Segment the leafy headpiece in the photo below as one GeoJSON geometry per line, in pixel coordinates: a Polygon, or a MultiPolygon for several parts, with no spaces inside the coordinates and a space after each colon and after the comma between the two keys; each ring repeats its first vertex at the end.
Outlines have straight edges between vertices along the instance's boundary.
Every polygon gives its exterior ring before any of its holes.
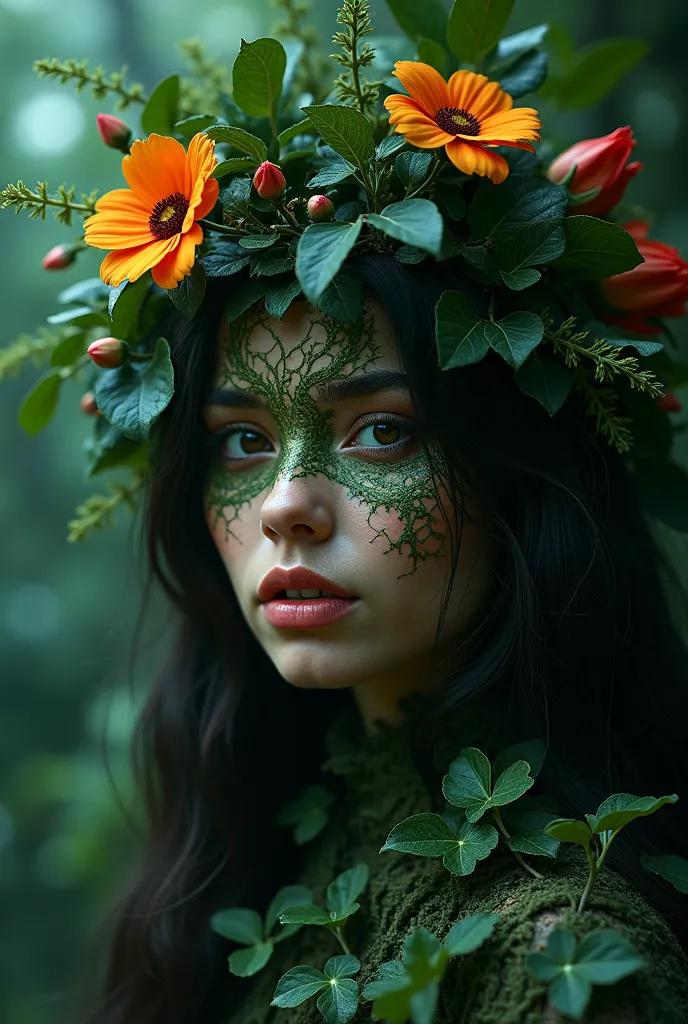
{"type": "Polygon", "coordinates": [[[75,188],[13,185],[2,191],[2,204],[44,219],[49,209],[69,228],[75,215],[85,218],[83,236],[45,256],[47,269],[65,267],[89,247],[108,250],[97,277],[79,282],[57,296],[63,307],[34,337],[24,336],[0,353],[0,376],[38,357],[51,365],[20,405],[19,424],[33,435],[54,415],[62,382],[75,375],[94,374],[81,406],[94,415],[94,437],[87,443],[88,475],[125,467],[133,477],[81,506],[69,528],[72,541],[105,522],[119,503],[132,503],[146,478],[151,430],[175,391],[168,343],[155,329],[172,303],[186,317],[194,317],[203,301],[208,277],[228,277],[226,317],[232,322],[259,301],[278,320],[300,294],[331,317],[350,323],[361,315],[364,288],[348,257],[372,249],[399,263],[456,260],[483,300],[477,303],[461,290],[444,291],[435,311],[439,367],[460,368],[494,354],[512,366],[517,386],[554,416],[573,391],[582,396],[598,434],[626,457],[649,511],[680,529],[688,529],[688,477],[670,457],[675,428],[666,414],[681,407],[669,388],[688,380],[688,371],[656,337],[670,338],[661,317],[682,315],[688,292],[688,267],[672,248],[647,238],[647,224],[622,221],[618,203],[640,163],[627,163],[634,141],[629,127],[577,144],[546,166],[537,110],[513,101],[542,89],[551,108],[600,99],[602,78],[607,86],[643,54],[635,42],[600,44],[592,57],[606,68],[596,79],[589,52],[548,80],[547,25],[501,38],[514,0],[455,0],[448,16],[441,0],[386,0],[409,40],[374,40],[366,0],[344,0],[334,37],[341,73],[333,83],[293,0],[278,0],[287,17],[277,37],[243,41],[230,73],[212,62],[194,40],[184,45],[192,74],[167,76],[147,97],[142,87],[78,61],[40,60],[37,72],[116,98],[119,109],[140,105],[140,139],[116,116],[100,114],[97,125],[106,144],[125,153],[121,166],[127,187],[75,199],[75,188]]]}

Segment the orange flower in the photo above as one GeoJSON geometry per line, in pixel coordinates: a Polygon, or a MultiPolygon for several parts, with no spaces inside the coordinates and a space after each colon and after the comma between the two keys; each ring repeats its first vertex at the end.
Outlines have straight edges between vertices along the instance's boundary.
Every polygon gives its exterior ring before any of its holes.
{"type": "Polygon", "coordinates": [[[409,143],[419,148],[432,149],[444,146],[448,157],[461,172],[489,177],[495,183],[502,183],[509,173],[508,163],[499,155],[489,151],[486,147],[507,146],[535,152],[531,142],[540,140],[538,113],[532,107],[513,108],[513,98],[495,82],[489,82],[486,76],[466,70],[458,70],[446,82],[432,66],[414,61],[396,61],[394,73],[410,95],[396,94],[387,97],[384,102],[396,131],[405,135],[409,143]]]}
{"type": "Polygon", "coordinates": [[[96,203],[96,213],[85,221],[85,241],[92,247],[114,250],[101,262],[100,273],[105,284],[117,286],[126,278],[133,282],[151,268],[154,282],[164,289],[173,289],[191,271],[195,260],[195,249],[203,240],[203,231],[197,221],[207,215],[216,203],[219,190],[218,181],[209,177],[215,165],[214,142],[200,132],[192,138],[187,153],[177,140],[151,133],[145,141],[134,141],[130,154],[122,159],[122,171],[131,189],[115,189],[105,194],[96,203]]]}

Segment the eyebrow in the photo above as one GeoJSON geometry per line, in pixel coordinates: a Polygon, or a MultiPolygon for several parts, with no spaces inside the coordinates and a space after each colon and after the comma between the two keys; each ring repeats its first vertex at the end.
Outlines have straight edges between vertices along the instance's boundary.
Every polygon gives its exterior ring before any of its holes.
{"type": "MultiPolygon", "coordinates": [[[[360,376],[343,378],[322,383],[315,387],[315,398],[320,404],[341,402],[349,399],[368,396],[384,390],[408,393],[409,389],[407,376],[399,371],[383,370],[375,370],[360,376]]],[[[243,408],[265,408],[265,402],[253,393],[225,387],[217,387],[210,392],[205,403],[211,406],[227,406],[243,408]]]]}

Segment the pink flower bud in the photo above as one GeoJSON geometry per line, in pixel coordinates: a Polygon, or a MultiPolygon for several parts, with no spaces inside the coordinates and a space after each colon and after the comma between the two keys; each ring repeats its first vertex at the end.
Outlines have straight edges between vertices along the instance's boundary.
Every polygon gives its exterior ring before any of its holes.
{"type": "Polygon", "coordinates": [[[88,348],[88,353],[96,364],[100,367],[109,369],[119,367],[125,361],[125,351],[121,341],[112,337],[106,337],[94,341],[88,348]]]}
{"type": "Polygon", "coordinates": [[[94,416],[100,416],[101,414],[97,406],[93,392],[87,392],[80,398],[80,407],[82,412],[87,415],[94,416]]]}
{"type": "Polygon", "coordinates": [[[312,222],[318,222],[329,221],[334,217],[335,211],[334,204],[326,195],[318,194],[313,196],[308,200],[307,207],[308,214],[312,222]]]}
{"type": "Polygon", "coordinates": [[[254,175],[253,184],[261,198],[270,200],[278,198],[284,193],[286,186],[286,180],[282,172],[278,166],[268,161],[264,161],[257,169],[254,175]]]}
{"type": "Polygon", "coordinates": [[[71,265],[75,260],[78,247],[67,245],[57,245],[47,252],[42,261],[43,268],[47,270],[58,270],[63,269],[71,265]]]}
{"type": "Polygon", "coordinates": [[[129,153],[132,134],[132,130],[127,124],[117,117],[105,114],[98,114],[96,118],[97,126],[101,137],[107,146],[127,154],[129,153]]]}
{"type": "Polygon", "coordinates": [[[605,136],[580,141],[560,154],[552,163],[547,172],[550,179],[556,182],[566,178],[575,166],[575,172],[568,184],[569,190],[575,197],[596,188],[600,190],[597,195],[588,200],[571,207],[569,213],[602,216],[619,203],[629,182],[644,166],[638,161],[628,162],[632,150],[636,144],[631,127],[626,125],[605,136]]]}
{"type": "Polygon", "coordinates": [[[656,399],[658,407],[664,412],[681,412],[684,407],[674,392],[669,392],[666,394],[656,399]]]}

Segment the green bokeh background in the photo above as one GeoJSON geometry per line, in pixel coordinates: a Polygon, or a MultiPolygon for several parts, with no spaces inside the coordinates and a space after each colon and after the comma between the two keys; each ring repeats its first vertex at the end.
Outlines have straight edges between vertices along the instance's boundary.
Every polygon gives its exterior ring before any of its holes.
{"type": "MultiPolygon", "coordinates": [[[[25,438],[16,424],[16,406],[36,374],[30,370],[1,384],[0,534],[2,538],[0,585],[0,1013],[7,1024],[42,1024],[67,1018],[80,963],[98,923],[134,861],[136,843],[107,777],[104,756],[123,800],[128,796],[127,747],[133,718],[164,644],[165,608],[158,604],[133,666],[128,656],[140,616],[141,566],[135,527],[119,512],[117,528],[75,546],[66,544],[66,523],[78,503],[104,483],[84,480],[81,444],[91,425],[78,411],[79,383],[68,386],[54,423],[36,439],[25,438]]],[[[128,63],[131,77],[149,88],[164,75],[185,69],[177,41],[193,35],[205,43],[212,54],[232,62],[242,36],[250,40],[269,31],[277,13],[261,0],[0,0],[0,177],[3,181],[47,179],[51,188],[74,181],[78,191],[122,186],[118,154],[102,145],[94,124],[97,112],[115,112],[113,104],[36,77],[31,62],[45,56],[85,58],[111,72],[128,63]]],[[[683,0],[656,0],[651,5],[615,0],[552,4],[543,0],[518,0],[509,28],[514,31],[554,18],[579,46],[604,36],[637,36],[650,43],[650,55],[609,98],[593,110],[544,118],[544,134],[554,149],[631,123],[639,140],[634,155],[647,167],[630,185],[628,199],[654,211],[653,236],[688,251],[688,212],[684,200],[688,146],[685,55],[688,9],[683,0]]],[[[72,240],[76,231],[9,212],[0,215],[0,345],[33,328],[57,308],[55,294],[70,283],[98,273],[99,253],[84,253],[74,268],[47,274],[40,259],[52,245],[72,240]]],[[[311,18],[328,53],[338,0],[315,0],[311,18]]],[[[376,33],[387,36],[398,32],[382,0],[372,0],[376,33]]],[[[688,325],[680,321],[675,330],[685,359],[688,325]]],[[[137,107],[122,115],[137,128],[137,107]]]]}

